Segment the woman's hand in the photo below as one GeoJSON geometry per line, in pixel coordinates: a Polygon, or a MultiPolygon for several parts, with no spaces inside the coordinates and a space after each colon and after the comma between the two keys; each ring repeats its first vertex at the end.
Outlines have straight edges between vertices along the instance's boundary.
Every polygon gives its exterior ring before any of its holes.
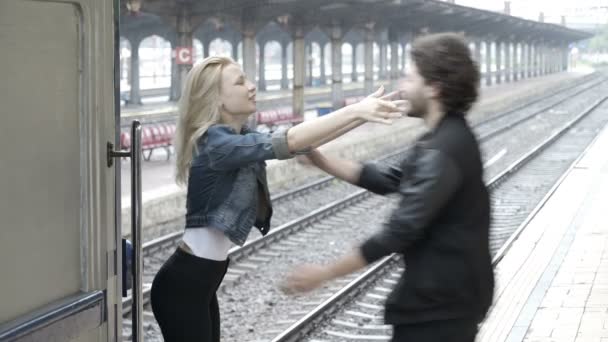
{"type": "Polygon", "coordinates": [[[281,289],[286,293],[291,294],[299,292],[308,292],[321,286],[326,281],[332,278],[327,268],[319,265],[310,264],[297,267],[286,279],[286,281],[281,285],[281,289]]]}
{"type": "Polygon", "coordinates": [[[353,113],[358,118],[367,121],[382,123],[387,124],[392,124],[393,119],[401,118],[405,112],[406,113],[409,108],[409,103],[405,100],[392,100],[398,94],[395,92],[383,96],[384,92],[384,88],[382,85],[378,90],[369,96],[357,103],[349,105],[347,109],[353,113]]]}

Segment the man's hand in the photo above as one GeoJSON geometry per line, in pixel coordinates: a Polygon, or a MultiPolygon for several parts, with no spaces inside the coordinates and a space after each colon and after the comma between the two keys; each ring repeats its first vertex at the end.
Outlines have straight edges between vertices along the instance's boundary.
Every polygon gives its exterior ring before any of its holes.
{"type": "Polygon", "coordinates": [[[332,278],[327,268],[323,266],[311,264],[307,264],[298,267],[287,277],[285,282],[281,286],[281,288],[285,293],[292,294],[299,292],[308,292],[321,286],[326,281],[332,278]]]}

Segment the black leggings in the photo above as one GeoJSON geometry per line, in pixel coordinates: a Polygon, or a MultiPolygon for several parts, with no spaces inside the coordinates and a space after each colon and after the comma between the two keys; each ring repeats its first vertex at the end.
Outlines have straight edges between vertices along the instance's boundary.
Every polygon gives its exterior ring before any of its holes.
{"type": "Polygon", "coordinates": [[[412,324],[395,325],[394,328],[392,342],[474,342],[478,330],[477,321],[472,319],[453,319],[449,320],[434,321],[412,324]]]}
{"type": "Polygon", "coordinates": [[[178,248],[174,254],[165,262],[153,280],[151,291],[151,302],[154,315],[160,327],[165,342],[220,342],[220,315],[216,292],[226,272],[230,260],[218,261],[202,258],[189,254],[178,248]]]}

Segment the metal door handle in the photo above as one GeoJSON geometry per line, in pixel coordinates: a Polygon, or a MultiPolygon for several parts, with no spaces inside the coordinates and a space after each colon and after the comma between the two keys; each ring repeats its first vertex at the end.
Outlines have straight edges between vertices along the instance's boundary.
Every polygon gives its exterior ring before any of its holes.
{"type": "Polygon", "coordinates": [[[142,155],[141,140],[141,123],[136,120],[132,122],[131,132],[132,142],[130,151],[114,151],[112,143],[108,143],[107,150],[107,163],[110,168],[113,164],[113,158],[129,157],[131,160],[131,234],[133,242],[132,264],[133,268],[132,281],[132,342],[138,342],[143,341],[143,302],[142,279],[143,262],[142,255],[142,213],[141,166],[142,155]]]}

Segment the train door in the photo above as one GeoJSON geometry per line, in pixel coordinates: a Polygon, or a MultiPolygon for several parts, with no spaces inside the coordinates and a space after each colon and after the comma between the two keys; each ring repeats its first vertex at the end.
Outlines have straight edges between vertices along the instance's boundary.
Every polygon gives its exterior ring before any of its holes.
{"type": "Polygon", "coordinates": [[[117,178],[116,166],[110,166],[120,154],[112,153],[108,144],[116,141],[117,113],[115,103],[115,49],[118,0],[0,0],[0,9],[0,189],[0,341],[122,341],[121,262],[120,231],[117,224],[117,178]]]}

